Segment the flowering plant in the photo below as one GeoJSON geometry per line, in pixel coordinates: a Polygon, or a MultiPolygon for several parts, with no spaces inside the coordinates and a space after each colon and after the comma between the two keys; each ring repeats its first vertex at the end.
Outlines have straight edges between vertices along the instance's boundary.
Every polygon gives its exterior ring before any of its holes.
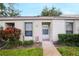
{"type": "Polygon", "coordinates": [[[16,28],[7,28],[4,30],[0,30],[0,38],[7,39],[11,39],[11,38],[15,39],[19,39],[20,38],[21,30],[16,28]]]}
{"type": "Polygon", "coordinates": [[[8,41],[7,44],[8,44],[7,47],[17,47],[19,44],[19,40],[21,32],[21,30],[16,28],[7,28],[4,30],[0,30],[0,40],[4,39],[2,40],[4,41],[8,41]]]}
{"type": "Polygon", "coordinates": [[[19,39],[20,37],[21,30],[16,28],[6,28],[4,31],[5,35],[4,33],[5,37],[6,38],[12,38],[19,39]]]}

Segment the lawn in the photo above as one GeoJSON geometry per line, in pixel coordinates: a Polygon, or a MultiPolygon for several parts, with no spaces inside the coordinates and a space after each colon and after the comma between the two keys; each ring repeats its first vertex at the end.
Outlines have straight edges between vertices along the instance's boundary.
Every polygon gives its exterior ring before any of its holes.
{"type": "Polygon", "coordinates": [[[43,55],[43,51],[42,48],[29,48],[27,49],[18,49],[6,50],[0,50],[0,56],[42,56],[43,55]]]}
{"type": "Polygon", "coordinates": [[[79,47],[74,47],[66,46],[62,46],[64,47],[59,47],[58,49],[61,54],[61,55],[66,56],[79,56],[79,47]]]}

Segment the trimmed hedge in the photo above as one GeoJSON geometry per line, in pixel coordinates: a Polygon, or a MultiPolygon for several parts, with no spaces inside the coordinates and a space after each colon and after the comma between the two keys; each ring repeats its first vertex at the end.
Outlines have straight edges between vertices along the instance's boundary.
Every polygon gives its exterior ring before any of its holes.
{"type": "Polygon", "coordinates": [[[63,43],[70,46],[79,46],[79,34],[58,34],[59,42],[62,43],[63,43]]]}
{"type": "Polygon", "coordinates": [[[10,48],[22,46],[29,46],[34,44],[33,40],[25,41],[16,40],[15,43],[12,41],[11,41],[7,44],[10,44],[5,47],[6,48],[10,48]],[[14,44],[13,45],[13,43],[14,43],[14,44]]]}
{"type": "Polygon", "coordinates": [[[22,46],[22,41],[18,40],[13,40],[15,39],[11,40],[8,41],[6,46],[5,47],[6,49],[15,48],[21,46],[22,46]]]}
{"type": "Polygon", "coordinates": [[[33,43],[33,40],[28,40],[30,41],[24,41],[23,44],[24,46],[29,45],[33,45],[34,41],[33,43]]]}

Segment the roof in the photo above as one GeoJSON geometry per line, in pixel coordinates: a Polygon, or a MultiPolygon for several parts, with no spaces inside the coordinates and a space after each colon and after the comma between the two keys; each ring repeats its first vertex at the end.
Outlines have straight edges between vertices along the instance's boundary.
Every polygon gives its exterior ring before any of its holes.
{"type": "Polygon", "coordinates": [[[55,19],[60,20],[64,20],[62,19],[69,20],[79,20],[79,16],[18,16],[14,17],[0,17],[0,21],[9,20],[57,20],[55,19]]]}

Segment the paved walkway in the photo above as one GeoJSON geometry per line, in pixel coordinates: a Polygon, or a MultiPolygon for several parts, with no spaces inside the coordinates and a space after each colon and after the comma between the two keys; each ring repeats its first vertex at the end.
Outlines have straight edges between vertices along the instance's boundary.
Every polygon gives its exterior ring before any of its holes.
{"type": "Polygon", "coordinates": [[[46,56],[61,56],[61,55],[52,43],[53,42],[47,41],[43,41],[42,43],[43,51],[43,55],[46,56]]]}

